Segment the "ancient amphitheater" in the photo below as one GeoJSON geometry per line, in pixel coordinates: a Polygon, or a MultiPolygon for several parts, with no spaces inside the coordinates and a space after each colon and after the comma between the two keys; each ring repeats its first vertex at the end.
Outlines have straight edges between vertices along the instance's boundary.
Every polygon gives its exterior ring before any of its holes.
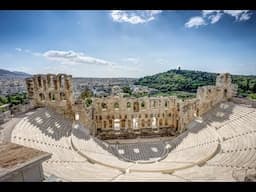
{"type": "MultiPolygon", "coordinates": [[[[12,119],[12,121],[2,125],[4,131],[10,129],[9,133],[5,131],[5,139],[15,143],[47,152],[52,154],[51,158],[43,163],[43,167],[45,175],[46,181],[138,181],[244,181],[245,177],[256,173],[256,109],[254,103],[241,104],[232,94],[228,99],[223,99],[213,104],[202,112],[197,109],[195,104],[194,112],[196,112],[192,119],[187,117],[188,121],[182,127],[179,120],[176,125],[170,123],[170,129],[178,130],[173,136],[159,137],[152,133],[152,137],[145,137],[141,134],[137,137],[133,139],[105,140],[100,139],[99,134],[92,133],[92,124],[88,121],[82,122],[77,116],[84,117],[77,110],[73,115],[77,117],[72,119],[66,117],[70,116],[62,113],[48,105],[39,107],[27,113],[12,119]]],[[[113,126],[116,131],[116,135],[121,135],[120,131],[122,127],[113,126]]],[[[151,133],[161,132],[161,129],[157,129],[151,133]]],[[[200,99],[191,103],[197,102],[200,107],[200,99]]],[[[135,122],[135,131],[139,128],[135,122]]],[[[156,124],[158,128],[161,124],[156,124]]],[[[96,124],[95,129],[99,129],[96,124]]],[[[165,128],[163,133],[167,133],[165,128]]],[[[228,92],[224,91],[225,96],[228,92]]],[[[213,90],[217,87],[211,87],[213,90]]],[[[181,107],[178,111],[182,111],[181,107]]]]}

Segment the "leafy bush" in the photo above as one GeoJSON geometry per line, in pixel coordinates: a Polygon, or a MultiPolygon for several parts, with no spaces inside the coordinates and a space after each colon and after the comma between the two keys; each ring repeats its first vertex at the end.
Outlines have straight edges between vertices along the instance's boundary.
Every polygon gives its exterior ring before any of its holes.
{"type": "Polygon", "coordinates": [[[89,107],[92,103],[92,99],[91,98],[87,98],[85,101],[86,107],[89,107]]]}

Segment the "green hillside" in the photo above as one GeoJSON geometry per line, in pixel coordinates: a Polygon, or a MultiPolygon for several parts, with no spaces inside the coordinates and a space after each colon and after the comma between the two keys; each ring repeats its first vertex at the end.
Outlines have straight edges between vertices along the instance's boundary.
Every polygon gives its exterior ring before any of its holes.
{"type": "MultiPolygon", "coordinates": [[[[157,95],[176,95],[182,98],[189,98],[195,96],[196,91],[199,86],[214,85],[216,79],[217,73],[212,73],[199,71],[183,70],[169,70],[169,71],[157,74],[151,76],[147,76],[139,79],[135,82],[135,85],[139,85],[148,86],[148,87],[157,89],[161,92],[157,95]]],[[[232,75],[232,82],[238,84],[238,94],[239,96],[255,98],[256,94],[256,76],[232,75]]]]}

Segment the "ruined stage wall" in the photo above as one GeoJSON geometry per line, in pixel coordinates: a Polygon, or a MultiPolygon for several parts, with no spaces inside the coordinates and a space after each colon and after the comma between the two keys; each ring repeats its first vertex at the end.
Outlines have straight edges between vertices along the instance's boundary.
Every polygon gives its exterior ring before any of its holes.
{"type": "Polygon", "coordinates": [[[218,75],[215,86],[204,86],[198,88],[196,98],[183,101],[174,96],[164,97],[153,97],[131,98],[126,98],[118,96],[101,98],[92,98],[92,105],[86,106],[84,101],[78,100],[73,103],[72,92],[72,76],[63,74],[54,75],[50,74],[46,75],[36,75],[31,78],[27,79],[28,94],[32,100],[35,106],[43,106],[50,107],[70,118],[74,120],[74,114],[79,114],[79,122],[89,128],[92,134],[98,136],[103,139],[124,138],[133,138],[139,136],[151,136],[160,135],[165,136],[170,135],[175,136],[185,131],[186,125],[196,118],[208,111],[217,104],[223,101],[228,100],[236,95],[237,86],[231,83],[231,78],[230,74],[227,73],[218,75]]]}

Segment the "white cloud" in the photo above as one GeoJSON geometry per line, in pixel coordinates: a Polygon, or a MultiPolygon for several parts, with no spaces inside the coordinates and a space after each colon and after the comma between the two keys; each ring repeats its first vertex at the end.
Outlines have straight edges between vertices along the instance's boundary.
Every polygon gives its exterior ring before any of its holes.
{"type": "Polygon", "coordinates": [[[225,13],[233,17],[236,17],[234,18],[238,21],[241,15],[245,13],[245,14],[249,11],[247,10],[224,10],[224,14],[225,13]]]}
{"type": "MultiPolygon", "coordinates": [[[[61,63],[59,64],[63,64],[62,69],[67,71],[71,69],[68,65],[76,65],[74,66],[80,65],[79,68],[83,68],[83,66],[88,65],[92,65],[91,69],[92,68],[101,66],[104,67],[99,70],[104,70],[104,72],[107,76],[107,74],[115,76],[124,72],[130,72],[134,73],[139,71],[137,67],[139,66],[134,67],[125,65],[121,65],[116,63],[93,57],[88,56],[83,53],[79,52],[75,52],[71,50],[69,51],[54,50],[50,50],[40,54],[42,56],[51,61],[55,61],[61,63]]],[[[78,69],[78,67],[73,67],[72,69],[78,69]]],[[[132,59],[136,59],[134,58],[130,58],[130,62],[131,60],[132,59]]]]}
{"type": "Polygon", "coordinates": [[[209,23],[213,24],[218,22],[223,16],[224,15],[228,15],[234,17],[236,21],[245,21],[250,19],[252,15],[252,13],[247,10],[207,10],[202,10],[202,14],[203,15],[190,18],[190,19],[186,24],[185,22],[185,26],[189,28],[194,27],[198,27],[202,25],[206,25],[209,23]]]}
{"type": "Polygon", "coordinates": [[[16,51],[21,52],[23,50],[20,48],[15,48],[16,51]]]}
{"type": "Polygon", "coordinates": [[[245,21],[250,19],[252,14],[252,13],[249,12],[249,10],[226,10],[223,12],[231,16],[235,17],[236,21],[245,21]]]}
{"type": "Polygon", "coordinates": [[[215,13],[219,13],[221,11],[219,10],[203,10],[202,13],[203,17],[207,16],[207,15],[215,13]]]}
{"type": "Polygon", "coordinates": [[[217,12],[219,13],[217,13],[214,15],[210,15],[208,18],[210,19],[210,23],[213,24],[218,22],[221,18],[223,14],[224,13],[217,12]]]}
{"type": "Polygon", "coordinates": [[[202,25],[206,25],[206,24],[205,20],[201,17],[199,16],[194,17],[190,18],[188,22],[186,24],[185,22],[185,27],[189,28],[193,27],[197,27],[196,28],[202,25]]]}
{"type": "Polygon", "coordinates": [[[74,65],[81,64],[100,65],[113,65],[113,63],[100,59],[88,56],[87,56],[83,53],[71,51],[64,51],[54,50],[50,50],[43,53],[43,56],[50,60],[57,61],[61,63],[62,64],[74,65]]]}
{"type": "Polygon", "coordinates": [[[136,11],[129,11],[113,10],[115,11],[111,11],[111,16],[113,20],[113,21],[118,22],[120,23],[125,22],[132,24],[139,24],[146,23],[155,19],[155,16],[161,13],[163,11],[159,10],[154,10],[136,11]]]}
{"type": "Polygon", "coordinates": [[[244,13],[240,16],[239,21],[245,21],[250,19],[252,14],[250,13],[244,13]]]}

